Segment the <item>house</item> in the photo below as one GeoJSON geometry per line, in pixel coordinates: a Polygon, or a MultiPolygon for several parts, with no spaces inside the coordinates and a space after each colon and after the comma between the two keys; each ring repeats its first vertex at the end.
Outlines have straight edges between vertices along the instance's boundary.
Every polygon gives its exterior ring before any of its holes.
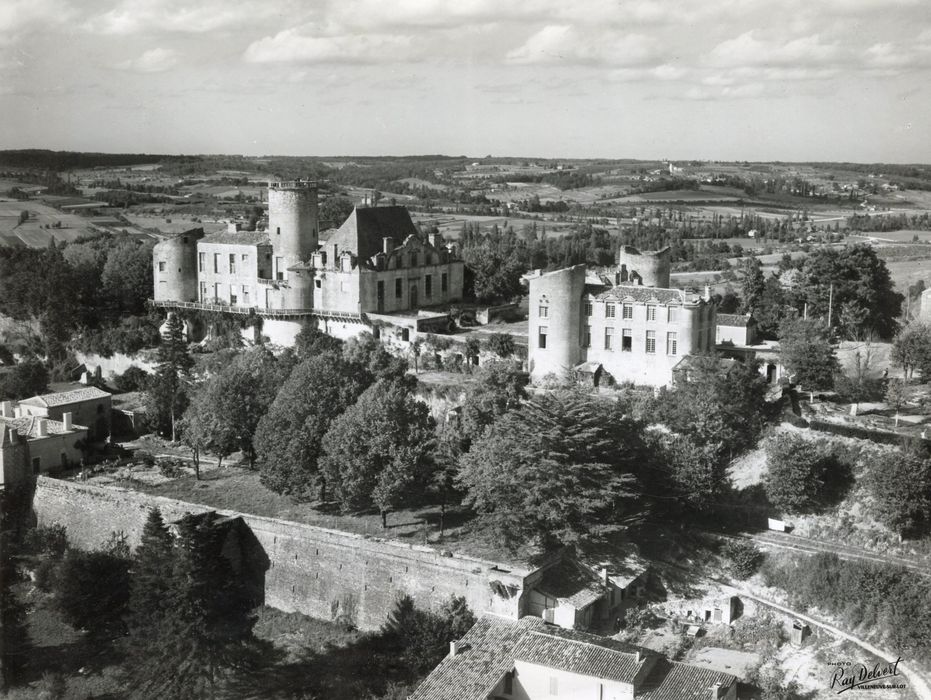
{"type": "Polygon", "coordinates": [[[757,324],[751,315],[718,313],[716,319],[716,345],[727,344],[744,346],[753,345],[756,341],[757,324]]]}
{"type": "Polygon", "coordinates": [[[668,660],[655,652],[609,638],[560,628],[533,617],[526,617],[516,621],[487,615],[479,619],[462,640],[451,642],[449,654],[410,696],[410,700],[546,700],[554,697],[587,698],[602,700],[737,700],[737,679],[732,675],[668,660]]]}
{"type": "Polygon", "coordinates": [[[529,298],[528,365],[532,379],[539,380],[551,374],[564,376],[570,373],[601,381],[605,374],[615,381],[656,387],[670,384],[673,369],[684,356],[710,351],[714,344],[716,308],[707,289],[704,295],[670,287],[670,252],[668,248],[655,252],[641,252],[629,245],[619,249],[616,267],[601,275],[591,274],[583,264],[550,272],[534,271],[525,275],[529,298]]]}
{"type": "Polygon", "coordinates": [[[88,438],[93,441],[104,441],[110,436],[112,395],[108,392],[92,386],[83,386],[70,390],[45,394],[21,400],[17,406],[18,416],[35,416],[63,422],[65,414],[71,414],[75,424],[87,426],[88,438]]]}
{"type": "Polygon", "coordinates": [[[87,441],[88,430],[85,426],[73,424],[71,413],[64,413],[61,422],[44,417],[27,415],[15,416],[12,402],[6,401],[0,404],[0,485],[23,481],[30,476],[58,471],[79,464],[82,458],[81,446],[87,441]]]}

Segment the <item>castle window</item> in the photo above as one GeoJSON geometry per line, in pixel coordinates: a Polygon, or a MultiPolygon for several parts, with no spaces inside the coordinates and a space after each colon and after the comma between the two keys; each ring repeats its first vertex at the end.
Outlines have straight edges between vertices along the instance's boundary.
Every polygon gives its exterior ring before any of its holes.
{"type": "Polygon", "coordinates": [[[584,329],[582,347],[588,348],[591,347],[591,326],[585,326],[584,329]]]}
{"type": "Polygon", "coordinates": [[[538,327],[538,347],[541,349],[546,349],[547,345],[547,335],[548,327],[538,327]]]}
{"type": "Polygon", "coordinates": [[[202,303],[205,302],[207,294],[207,286],[205,282],[200,282],[200,300],[202,303]]]}
{"type": "Polygon", "coordinates": [[[647,321],[656,321],[656,305],[647,305],[646,315],[647,321]]]}
{"type": "Polygon", "coordinates": [[[678,321],[679,319],[678,307],[670,306],[668,309],[668,317],[667,319],[669,323],[673,323],[678,321]]]}
{"type": "Polygon", "coordinates": [[[624,352],[632,352],[632,333],[630,329],[622,329],[622,345],[621,350],[624,352]]]}
{"type": "Polygon", "coordinates": [[[321,289],[322,287],[322,280],[316,278],[314,282],[316,290],[317,289],[321,289]]]}
{"type": "Polygon", "coordinates": [[[229,254],[229,270],[230,274],[235,274],[236,270],[236,261],[235,254],[229,254]]]}
{"type": "Polygon", "coordinates": [[[275,280],[285,280],[284,266],[284,262],[283,257],[277,256],[275,258],[275,280]]]}
{"type": "Polygon", "coordinates": [[[605,350],[613,350],[613,331],[614,329],[610,327],[605,327],[604,346],[605,350]]]}
{"type": "Polygon", "coordinates": [[[206,262],[205,263],[206,254],[202,252],[198,254],[198,268],[199,272],[205,272],[206,262]]]}
{"type": "Polygon", "coordinates": [[[166,263],[163,261],[159,261],[158,266],[159,272],[164,272],[166,268],[166,263]]]}
{"type": "Polygon", "coordinates": [[[615,304],[611,303],[607,303],[605,306],[605,318],[615,318],[616,312],[616,308],[615,304]]]}
{"type": "Polygon", "coordinates": [[[276,227],[276,234],[279,235],[280,235],[281,231],[280,232],[280,227],[276,227]]]}
{"type": "Polygon", "coordinates": [[[424,280],[425,278],[425,285],[424,290],[425,297],[432,297],[432,275],[426,274],[424,280]]]}
{"type": "Polygon", "coordinates": [[[413,252],[410,255],[410,266],[413,267],[417,267],[418,265],[418,257],[417,253],[413,252]]]}
{"type": "Polygon", "coordinates": [[[591,317],[593,312],[592,304],[589,302],[585,302],[584,305],[584,315],[587,317],[591,317]]]}
{"type": "Polygon", "coordinates": [[[395,278],[395,295],[396,299],[402,299],[403,295],[403,282],[401,278],[395,278]]]}
{"type": "Polygon", "coordinates": [[[542,305],[538,307],[538,316],[541,318],[547,318],[548,316],[548,306],[542,305]]]}
{"type": "Polygon", "coordinates": [[[214,255],[214,273],[217,274],[219,273],[219,266],[220,254],[216,253],[214,255]]]}
{"type": "Polygon", "coordinates": [[[250,297],[249,290],[248,286],[244,285],[242,287],[242,291],[243,305],[248,306],[250,305],[250,297]]]}
{"type": "Polygon", "coordinates": [[[237,295],[235,293],[234,288],[231,284],[230,287],[230,305],[233,306],[237,305],[238,299],[237,295]]]}
{"type": "Polygon", "coordinates": [[[624,303],[622,309],[622,319],[632,319],[633,315],[633,308],[632,304],[628,304],[624,303]]]}
{"type": "Polygon", "coordinates": [[[549,679],[549,694],[552,696],[558,696],[558,681],[557,677],[552,677],[552,675],[549,679]]]}
{"type": "Polygon", "coordinates": [[[445,294],[448,290],[448,278],[447,273],[441,273],[441,293],[445,294]]]}
{"type": "Polygon", "coordinates": [[[656,350],[656,331],[646,331],[646,353],[651,354],[655,354],[656,350]]]}
{"type": "Polygon", "coordinates": [[[677,355],[677,333],[673,332],[669,332],[667,335],[667,355],[677,355]]]}

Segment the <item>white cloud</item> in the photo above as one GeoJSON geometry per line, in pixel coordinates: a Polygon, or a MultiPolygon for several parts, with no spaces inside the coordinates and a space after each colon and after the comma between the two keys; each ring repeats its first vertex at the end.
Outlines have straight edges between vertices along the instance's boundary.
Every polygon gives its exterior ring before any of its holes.
{"type": "Polygon", "coordinates": [[[160,48],[156,48],[147,51],[137,58],[124,61],[117,64],[116,67],[122,70],[127,70],[145,73],[155,73],[169,70],[178,64],[179,57],[176,51],[170,49],[160,48]]]}
{"type": "Polygon", "coordinates": [[[378,34],[327,35],[312,26],[301,29],[288,29],[254,42],[245,50],[244,59],[249,63],[375,63],[416,60],[421,51],[409,36],[378,34]],[[308,29],[313,33],[305,33],[308,29]]]}
{"type": "Polygon", "coordinates": [[[667,64],[662,64],[658,66],[646,68],[621,68],[613,70],[607,75],[611,81],[622,82],[667,81],[683,80],[690,75],[690,70],[684,67],[667,64]]]}
{"type": "Polygon", "coordinates": [[[201,0],[194,2],[187,0],[121,0],[109,11],[93,16],[84,23],[83,28],[88,32],[123,36],[137,34],[150,33],[154,31],[195,34],[207,33],[235,27],[249,27],[270,17],[286,15],[290,2],[283,3],[270,0],[263,2],[252,0],[201,0]]]}
{"type": "Polygon", "coordinates": [[[819,34],[793,39],[784,43],[777,40],[762,40],[755,37],[756,31],[751,30],[735,38],[720,43],[712,49],[708,58],[711,65],[722,67],[761,66],[810,66],[814,64],[823,65],[839,58],[841,52],[838,43],[823,43],[819,34]]]}
{"type": "Polygon", "coordinates": [[[644,65],[656,56],[655,44],[649,37],[639,34],[619,36],[611,32],[583,32],[571,25],[547,25],[527,39],[525,43],[507,53],[506,59],[510,62],[520,64],[542,64],[630,66],[644,65]]]}

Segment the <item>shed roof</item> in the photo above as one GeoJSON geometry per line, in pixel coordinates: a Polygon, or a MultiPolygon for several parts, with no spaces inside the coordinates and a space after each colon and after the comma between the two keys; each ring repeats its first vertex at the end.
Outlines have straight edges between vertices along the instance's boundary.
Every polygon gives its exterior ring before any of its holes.
{"type": "Polygon", "coordinates": [[[7,429],[12,428],[16,430],[19,435],[31,439],[38,438],[38,422],[45,419],[47,428],[47,435],[54,435],[67,434],[79,431],[87,430],[87,427],[73,424],[71,430],[66,430],[62,422],[47,419],[35,416],[26,416],[17,418],[10,418],[0,417],[0,427],[7,429]]]}
{"type": "Polygon", "coordinates": [[[535,587],[541,592],[571,605],[577,609],[581,609],[595,602],[604,595],[604,588],[597,575],[589,569],[571,559],[563,559],[559,563],[544,570],[543,576],[535,587]]]}
{"type": "Polygon", "coordinates": [[[718,326],[746,327],[754,321],[751,315],[735,314],[726,314],[718,313],[716,316],[718,326]]]}

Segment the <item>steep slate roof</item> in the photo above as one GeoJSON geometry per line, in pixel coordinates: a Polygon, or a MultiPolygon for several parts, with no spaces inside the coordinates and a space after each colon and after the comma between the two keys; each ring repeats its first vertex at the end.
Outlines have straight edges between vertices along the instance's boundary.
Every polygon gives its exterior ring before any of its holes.
{"type": "Polygon", "coordinates": [[[704,700],[710,696],[709,689],[716,683],[721,683],[725,688],[735,681],[735,677],[728,674],[681,663],[660,659],[648,674],[636,696],[637,700],[704,700]]]}
{"type": "Polygon", "coordinates": [[[38,420],[46,420],[47,430],[48,435],[68,434],[74,432],[88,429],[84,426],[72,424],[72,430],[65,430],[62,422],[42,418],[34,416],[27,416],[13,419],[0,417],[0,427],[5,429],[14,428],[20,436],[26,437],[31,439],[38,438],[38,420]]]}
{"type": "Polygon", "coordinates": [[[596,296],[597,300],[621,301],[628,300],[642,303],[652,301],[663,304],[676,303],[697,303],[700,299],[699,295],[678,289],[655,288],[636,285],[618,285],[596,296]]]}
{"type": "Polygon", "coordinates": [[[746,327],[753,321],[752,316],[739,314],[726,314],[718,313],[716,317],[718,326],[746,327]]]}
{"type": "Polygon", "coordinates": [[[577,609],[581,609],[593,603],[603,596],[604,588],[597,576],[594,572],[585,569],[571,560],[562,560],[557,564],[545,570],[541,579],[535,586],[539,591],[548,595],[567,602],[577,609]]]}
{"type": "Polygon", "coordinates": [[[396,246],[400,246],[407,237],[418,233],[406,208],[402,206],[383,206],[381,207],[356,207],[343,224],[325,238],[327,247],[331,251],[334,244],[338,246],[339,252],[349,251],[359,258],[366,260],[383,250],[383,237],[392,237],[396,246]]]}
{"type": "Polygon", "coordinates": [[[541,619],[533,617],[525,617],[517,621],[486,615],[478,620],[465,636],[460,644],[460,650],[455,657],[446,657],[429,675],[413,693],[408,700],[485,700],[505,673],[513,669],[513,658],[512,651],[518,642],[528,631],[545,625],[541,619]]]}
{"type": "Polygon", "coordinates": [[[45,394],[25,399],[20,402],[29,405],[48,407],[53,407],[113,396],[108,392],[104,391],[95,387],[86,387],[84,388],[63,392],[45,394]]]}
{"type": "Polygon", "coordinates": [[[239,231],[235,232],[227,231],[221,231],[207,235],[198,241],[202,243],[223,244],[230,244],[251,246],[260,245],[271,245],[270,237],[268,231],[239,231]]]}
{"type": "Polygon", "coordinates": [[[527,616],[518,621],[487,615],[480,619],[463,638],[456,656],[445,658],[410,696],[410,700],[485,700],[504,675],[513,669],[515,660],[583,675],[632,684],[635,675],[646,667],[647,675],[637,687],[635,697],[639,700],[687,700],[709,698],[711,685],[720,682],[724,687],[736,682],[736,678],[728,674],[669,661],[657,653],[612,639],[548,625],[538,618],[527,616]]]}

